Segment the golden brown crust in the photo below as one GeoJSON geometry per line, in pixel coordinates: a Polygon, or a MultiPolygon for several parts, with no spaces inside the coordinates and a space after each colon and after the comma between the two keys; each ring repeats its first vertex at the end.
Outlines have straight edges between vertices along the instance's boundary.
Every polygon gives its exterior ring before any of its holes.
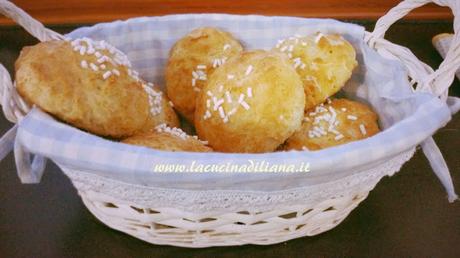
{"type": "Polygon", "coordinates": [[[153,131],[153,132],[144,133],[127,138],[122,141],[123,143],[147,147],[160,150],[164,150],[176,152],[177,151],[202,152],[212,152],[212,149],[206,146],[198,140],[192,137],[188,137],[184,139],[178,136],[170,134],[171,133],[153,131]]]}
{"type": "MultiPolygon", "coordinates": [[[[129,136],[161,123],[167,122],[174,126],[178,123],[171,107],[164,108],[157,117],[152,115],[148,95],[144,89],[145,83],[129,75],[130,71],[126,65],[100,60],[101,55],[114,59],[115,53],[103,48],[97,50],[98,54],[81,53],[72,46],[71,42],[63,41],[51,41],[24,48],[16,63],[16,85],[19,93],[27,102],[38,106],[45,111],[70,124],[98,135],[119,138],[129,136]],[[103,75],[111,70],[111,75],[105,76],[103,75]]],[[[167,105],[167,98],[160,102],[163,106],[167,105]]],[[[89,43],[80,43],[87,47],[89,43]]]]}
{"type": "Polygon", "coordinates": [[[355,50],[351,44],[339,35],[334,34],[326,35],[320,33],[302,37],[291,37],[278,44],[273,50],[288,54],[299,75],[304,85],[306,100],[305,111],[323,102],[328,98],[340,90],[350,78],[353,70],[357,65],[355,50]]]}
{"type": "Polygon", "coordinates": [[[193,76],[193,72],[199,73],[203,72],[208,78],[218,64],[214,62],[222,62],[222,59],[227,59],[238,54],[242,51],[242,45],[228,33],[215,28],[197,28],[175,43],[170,52],[170,56],[166,68],[165,75],[167,94],[174,104],[176,110],[186,118],[189,122],[193,122],[193,118],[197,91],[203,87],[205,80],[195,79],[195,86],[192,85],[193,76]],[[199,68],[198,65],[205,65],[207,68],[199,68]]]}
{"type": "Polygon", "coordinates": [[[274,150],[282,143],[296,130],[300,127],[303,116],[305,101],[303,87],[299,77],[285,56],[277,53],[259,50],[243,53],[236,57],[229,59],[227,63],[220,67],[209,77],[208,82],[198,96],[195,114],[195,124],[197,132],[201,139],[207,140],[214,150],[225,152],[269,152],[274,150]]]}
{"type": "MultiPolygon", "coordinates": [[[[51,41],[24,48],[16,63],[16,84],[18,91],[25,100],[38,106],[44,110],[71,124],[83,129],[103,136],[120,137],[131,135],[140,130],[147,120],[149,113],[149,104],[145,93],[140,84],[126,74],[126,69],[119,68],[121,77],[111,77],[103,81],[101,72],[96,72],[80,67],[81,55],[72,49],[71,43],[64,41],[51,41]]],[[[96,57],[88,56],[87,59],[96,64],[96,57]]]]}
{"type": "Polygon", "coordinates": [[[304,121],[300,129],[297,131],[286,141],[284,149],[287,150],[317,150],[367,138],[376,134],[380,131],[378,125],[378,119],[377,114],[373,112],[371,108],[361,103],[344,99],[333,99],[330,104],[321,105],[306,112],[304,121]],[[331,120],[337,121],[337,124],[331,126],[331,120]],[[327,121],[328,117],[335,117],[337,118],[327,121]],[[320,135],[321,131],[325,131],[326,135],[320,135]],[[315,129],[316,126],[320,129],[315,129]]]}

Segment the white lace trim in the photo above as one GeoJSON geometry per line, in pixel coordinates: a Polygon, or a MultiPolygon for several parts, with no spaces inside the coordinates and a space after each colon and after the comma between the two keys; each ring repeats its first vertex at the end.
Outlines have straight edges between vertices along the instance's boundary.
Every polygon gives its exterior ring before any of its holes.
{"type": "Polygon", "coordinates": [[[184,211],[195,212],[229,212],[240,211],[259,212],[271,210],[283,206],[312,203],[342,196],[348,196],[352,197],[368,192],[373,189],[380,179],[384,176],[391,175],[400,170],[401,166],[413,156],[415,148],[402,153],[375,167],[338,180],[316,185],[271,192],[212,190],[204,191],[169,189],[141,186],[123,182],[81,171],[73,170],[64,166],[60,166],[69,177],[79,192],[95,192],[104,194],[118,200],[142,207],[157,208],[173,207],[184,211]]]}

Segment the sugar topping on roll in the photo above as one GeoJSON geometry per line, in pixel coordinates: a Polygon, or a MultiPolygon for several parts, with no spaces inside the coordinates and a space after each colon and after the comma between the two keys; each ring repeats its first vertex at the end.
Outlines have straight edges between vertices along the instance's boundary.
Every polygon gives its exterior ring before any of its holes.
{"type": "Polygon", "coordinates": [[[179,128],[173,128],[169,127],[165,124],[161,124],[156,127],[154,131],[148,132],[133,136],[127,138],[122,141],[124,143],[147,147],[159,150],[176,151],[201,152],[210,152],[213,150],[207,146],[207,142],[202,141],[197,138],[197,136],[192,136],[187,134],[179,128]]]}
{"type": "Polygon", "coordinates": [[[304,86],[306,101],[305,111],[326,101],[326,99],[339,91],[351,77],[353,69],[357,66],[356,55],[354,48],[349,42],[340,35],[334,34],[324,34],[320,32],[314,34],[305,36],[297,35],[278,41],[273,50],[279,52],[286,54],[290,59],[294,68],[300,76],[304,86]]]}
{"type": "Polygon", "coordinates": [[[278,53],[257,50],[243,53],[229,60],[211,75],[197,98],[195,116],[195,124],[198,135],[201,139],[207,140],[214,150],[224,152],[269,152],[274,150],[299,128],[303,117],[305,98],[301,80],[285,56],[278,53]]]}
{"type": "Polygon", "coordinates": [[[371,108],[364,104],[354,101],[343,99],[330,100],[311,109],[306,112],[301,128],[290,137],[286,142],[284,146],[284,150],[317,150],[339,145],[367,138],[372,136],[379,132],[378,119],[377,115],[371,108]]]}
{"type": "Polygon", "coordinates": [[[167,94],[174,104],[176,110],[190,122],[194,122],[194,114],[197,96],[207,82],[212,73],[221,66],[226,63],[228,59],[239,54],[243,49],[240,43],[229,33],[217,28],[207,27],[195,29],[177,41],[171,49],[165,71],[165,75],[167,94]]]}

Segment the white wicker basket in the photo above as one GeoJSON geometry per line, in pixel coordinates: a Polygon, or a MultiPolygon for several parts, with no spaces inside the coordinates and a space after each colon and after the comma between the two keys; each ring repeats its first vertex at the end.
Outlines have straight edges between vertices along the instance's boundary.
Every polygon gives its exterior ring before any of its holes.
{"type": "MultiPolygon", "coordinates": [[[[88,209],[102,222],[111,227],[151,243],[190,247],[200,247],[251,244],[272,244],[304,236],[312,236],[328,230],[339,224],[368,194],[383,176],[394,174],[415,153],[415,146],[408,146],[407,151],[376,163],[371,168],[327,184],[322,184],[320,190],[313,187],[301,188],[271,193],[269,200],[263,194],[255,192],[222,192],[216,195],[200,192],[156,189],[114,180],[57,164],[72,181],[88,209]],[[178,209],[174,204],[178,199],[195,194],[194,199],[207,204],[207,209],[195,209],[193,203],[189,209],[178,209]],[[248,207],[247,203],[252,204],[251,209],[242,207],[248,207]],[[218,208],[225,206],[224,210],[218,208]],[[213,202],[214,206],[208,203],[213,202]]],[[[379,19],[373,32],[366,34],[365,42],[383,56],[398,59],[404,64],[412,81],[417,84],[416,90],[429,90],[446,102],[448,89],[460,64],[460,20],[455,18],[454,23],[455,36],[444,61],[436,71],[417,59],[408,49],[388,42],[383,37],[389,26],[415,8],[431,2],[452,8],[455,17],[460,10],[459,0],[405,0],[379,19]]],[[[3,110],[7,119],[16,123],[30,110],[17,93],[6,69],[0,65],[0,91],[3,110]]],[[[14,20],[41,41],[64,38],[64,37],[48,29],[8,1],[0,0],[0,12],[14,20]]],[[[447,189],[451,201],[456,199],[447,169],[434,169],[447,189]]],[[[430,137],[422,144],[422,148],[437,148],[430,137]]],[[[426,156],[432,161],[442,159],[439,155],[426,156]]],[[[15,150],[15,155],[25,155],[19,150],[15,150]]]]}

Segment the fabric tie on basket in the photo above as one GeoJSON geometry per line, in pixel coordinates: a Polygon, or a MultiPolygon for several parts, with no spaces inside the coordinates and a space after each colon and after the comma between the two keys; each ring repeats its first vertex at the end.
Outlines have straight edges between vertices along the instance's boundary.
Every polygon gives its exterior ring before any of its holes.
{"type": "Polygon", "coordinates": [[[384,131],[368,139],[316,152],[283,152],[262,154],[180,153],[170,153],[116,143],[86,133],[56,121],[51,117],[35,108],[19,123],[15,145],[16,158],[19,176],[23,182],[39,182],[45,163],[43,157],[48,157],[57,163],[126,182],[155,187],[168,187],[181,189],[208,190],[218,189],[230,190],[266,191],[293,188],[338,180],[342,177],[352,175],[423,143],[425,152],[434,170],[447,190],[450,201],[457,199],[449,173],[441,154],[433,142],[423,142],[451,119],[451,113],[457,110],[459,99],[450,98],[447,104],[432,94],[420,92],[413,92],[407,78],[407,72],[399,61],[385,59],[364,43],[364,27],[326,19],[309,19],[286,17],[243,16],[235,15],[207,14],[203,15],[174,15],[161,17],[139,18],[78,29],[67,36],[72,38],[83,37],[106,40],[126,53],[142,77],[148,80],[163,83],[163,69],[169,49],[175,41],[194,28],[211,24],[229,31],[242,40],[246,48],[270,48],[275,45],[278,39],[298,34],[314,33],[319,30],[325,33],[340,33],[355,46],[360,65],[343,91],[346,96],[370,103],[379,114],[384,131]],[[152,172],[152,165],[163,162],[189,164],[194,160],[203,164],[243,163],[250,159],[256,161],[269,160],[276,164],[311,162],[311,173],[292,173],[284,175],[280,182],[280,175],[249,173],[244,174],[226,173],[198,173],[164,174],[152,172]],[[29,152],[35,154],[34,162],[30,163],[29,152]]]}
{"type": "Polygon", "coordinates": [[[17,129],[17,127],[19,126],[15,125],[5,133],[0,140],[0,161],[4,159],[6,156],[8,154],[13,150],[14,146],[17,129]]]}

